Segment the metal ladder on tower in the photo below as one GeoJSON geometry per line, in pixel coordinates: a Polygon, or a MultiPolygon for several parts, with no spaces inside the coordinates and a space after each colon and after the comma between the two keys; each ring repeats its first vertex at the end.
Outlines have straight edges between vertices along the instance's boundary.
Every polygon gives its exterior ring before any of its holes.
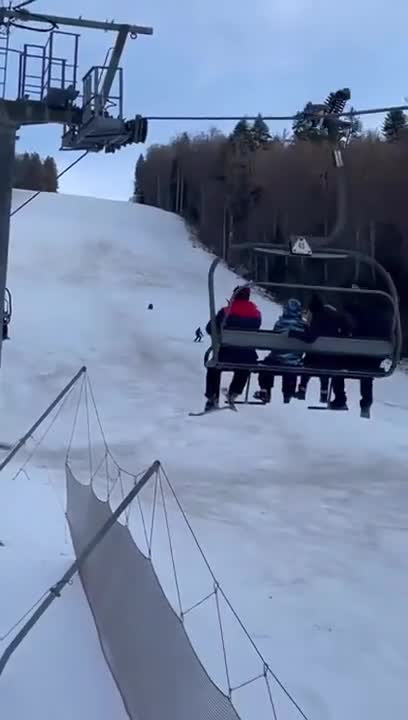
{"type": "Polygon", "coordinates": [[[0,27],[0,99],[4,99],[6,94],[7,84],[7,76],[8,64],[9,50],[10,36],[9,29],[5,27],[0,27]]]}

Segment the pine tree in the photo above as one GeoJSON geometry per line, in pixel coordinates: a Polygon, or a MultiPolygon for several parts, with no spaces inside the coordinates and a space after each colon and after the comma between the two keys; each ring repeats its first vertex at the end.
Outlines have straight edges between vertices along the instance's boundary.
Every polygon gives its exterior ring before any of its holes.
{"type": "Polygon", "coordinates": [[[402,135],[406,132],[408,124],[408,119],[406,114],[401,110],[396,109],[389,111],[384,120],[382,132],[387,142],[389,142],[401,139],[402,135]]]}
{"type": "Polygon", "coordinates": [[[53,157],[47,156],[43,164],[43,185],[42,190],[48,192],[57,192],[58,188],[58,173],[56,163],[53,157]]]}
{"type": "Polygon", "coordinates": [[[28,187],[25,189],[34,190],[43,190],[43,165],[40,157],[38,153],[34,153],[29,156],[28,175],[28,187]]]}
{"type": "Polygon", "coordinates": [[[30,171],[31,159],[30,154],[26,152],[23,154],[17,156],[15,175],[14,187],[20,189],[30,189],[30,171]]]}
{"type": "Polygon", "coordinates": [[[252,129],[249,124],[247,118],[242,118],[237,124],[229,137],[229,139],[232,145],[239,148],[243,150],[251,150],[255,149],[254,144],[254,138],[253,134],[252,129]]]}
{"type": "Polygon", "coordinates": [[[251,129],[252,139],[255,149],[262,148],[266,148],[271,140],[271,135],[267,124],[264,120],[260,113],[255,120],[251,129]]]}
{"type": "Polygon", "coordinates": [[[135,170],[134,187],[134,191],[133,200],[135,203],[144,204],[145,199],[143,189],[143,176],[145,165],[145,159],[142,153],[138,159],[135,170]]]}

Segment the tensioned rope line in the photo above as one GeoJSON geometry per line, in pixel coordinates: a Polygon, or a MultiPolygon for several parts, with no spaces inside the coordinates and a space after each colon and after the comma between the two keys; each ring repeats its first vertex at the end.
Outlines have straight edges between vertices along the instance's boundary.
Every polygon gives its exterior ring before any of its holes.
{"type": "Polygon", "coordinates": [[[63,409],[76,388],[75,384],[69,391],[60,403],[56,411],[47,428],[41,436],[35,443],[34,447],[24,462],[15,474],[12,479],[13,480],[17,479],[18,475],[25,470],[26,467],[36,453],[39,448],[55,424],[63,409]]]}
{"type": "MultiPolygon", "coordinates": [[[[308,720],[307,716],[279,678],[274,673],[254,642],[249,632],[235,610],[219,583],[213,571],[171,482],[164,468],[160,465],[154,484],[150,533],[146,526],[139,497],[139,509],[141,513],[149,560],[152,562],[152,550],[154,530],[157,514],[158,499],[161,497],[170,552],[173,573],[176,587],[177,603],[179,607],[180,619],[183,622],[186,615],[213,597],[215,598],[216,608],[226,675],[228,686],[228,692],[230,699],[233,692],[260,679],[264,679],[266,686],[274,720],[278,720],[268,675],[275,681],[304,720],[308,720]],[[212,579],[213,585],[213,590],[187,610],[183,610],[181,591],[177,570],[168,514],[163,486],[163,478],[173,498],[212,579]],[[234,687],[231,686],[228,658],[220,607],[220,596],[230,611],[257,655],[262,664],[263,671],[255,677],[234,687]]],[[[122,472],[136,481],[137,476],[123,469],[116,460],[109,448],[98,407],[88,373],[86,379],[89,395],[106,451],[118,471],[118,479],[122,482],[122,472]]],[[[126,514],[126,524],[129,525],[129,514],[126,514]]],[[[124,489],[122,484],[121,490],[124,496],[124,489]]]]}
{"type": "MultiPolygon", "coordinates": [[[[48,435],[55,424],[63,409],[76,388],[75,384],[59,405],[55,414],[48,426],[36,443],[35,446],[19,469],[15,474],[11,480],[15,480],[20,474],[24,474],[30,482],[31,479],[27,472],[26,467],[48,435]]],[[[4,634],[0,634],[0,643],[6,640],[40,604],[49,593],[49,589],[47,589],[27,610],[22,616],[18,618],[8,630],[4,634]]],[[[83,382],[82,380],[77,409],[75,415],[75,420],[76,420],[79,408],[80,401],[82,394],[83,382]]]]}
{"type": "Polygon", "coordinates": [[[181,503],[167,474],[162,465],[160,464],[159,473],[163,473],[164,477],[172,495],[195,543],[198,550],[207,568],[211,575],[216,586],[233,615],[259,658],[262,662],[264,669],[264,676],[266,680],[268,671],[287,697],[305,720],[308,720],[308,718],[282,682],[272,670],[261,653],[241,619],[233,607],[231,603],[218,582],[191,524],[181,503]]]}
{"type": "MultiPolygon", "coordinates": [[[[213,598],[215,602],[215,609],[219,631],[226,678],[228,689],[228,697],[233,703],[233,695],[236,691],[255,683],[260,680],[264,680],[271,709],[273,720],[278,720],[277,714],[268,675],[274,676],[266,662],[262,659],[262,672],[258,672],[255,676],[233,686],[231,679],[228,645],[226,640],[221,608],[220,599],[225,600],[225,595],[211,570],[210,573],[213,584],[213,590],[204,597],[185,610],[182,606],[181,593],[170,527],[169,518],[163,485],[163,477],[166,473],[160,464],[158,478],[168,538],[173,571],[176,588],[180,619],[184,625],[185,616],[213,598]]],[[[152,532],[153,528],[157,499],[157,495],[153,501],[152,520],[152,532]]],[[[286,692],[287,696],[297,710],[306,718],[297,704],[291,698],[286,692]]],[[[152,542],[149,543],[149,557],[152,562],[152,542]]],[[[227,609],[231,611],[231,607],[227,604],[227,609]]],[[[233,612],[234,618],[238,619],[237,615],[233,612]]],[[[191,526],[187,525],[189,531],[191,526]]],[[[261,657],[259,651],[257,656],[261,657]]],[[[243,628],[242,623],[239,624],[243,628]]],[[[200,547],[200,552],[203,553],[200,547]]]]}
{"type": "MultiPolygon", "coordinates": [[[[37,191],[29,198],[16,208],[10,213],[10,217],[12,217],[25,207],[45,191],[42,190],[37,191]]],[[[69,165],[62,171],[57,175],[57,179],[59,179],[80,162],[88,155],[89,151],[85,151],[85,152],[69,165]]]]}
{"type": "MultiPolygon", "coordinates": [[[[120,494],[123,501],[125,494],[125,489],[123,483],[123,474],[132,478],[134,485],[138,482],[142,476],[146,471],[147,467],[136,474],[124,470],[115,459],[108,445],[106,437],[96,402],[92,385],[87,372],[83,378],[79,395],[68,446],[65,458],[65,464],[69,467],[70,456],[73,442],[77,426],[80,408],[81,404],[81,400],[85,397],[88,449],[90,473],[90,483],[92,487],[97,476],[105,463],[106,493],[108,502],[110,502],[113,492],[118,484],[120,490],[120,494]],[[104,454],[101,460],[94,470],[91,472],[92,464],[91,460],[92,452],[90,426],[90,414],[89,401],[90,399],[94,411],[104,447],[104,454]],[[116,477],[112,477],[109,471],[108,460],[110,459],[116,471],[116,477]]],[[[141,497],[137,496],[137,501],[141,518],[143,531],[147,549],[149,554],[151,551],[151,543],[147,530],[147,526],[140,498],[141,497]]],[[[128,508],[125,513],[126,524],[129,525],[130,513],[130,508],[128,508]]],[[[154,519],[154,508],[153,513],[150,532],[152,538],[154,519]]]]}
{"type": "Polygon", "coordinates": [[[4,641],[11,635],[13,631],[19,627],[22,623],[39,605],[46,596],[50,590],[47,589],[41,596],[38,600],[34,602],[22,616],[17,619],[14,623],[4,635],[0,635],[0,642],[4,641]]]}
{"type": "MultiPolygon", "coordinates": [[[[166,121],[170,122],[187,121],[195,121],[199,122],[204,121],[232,121],[237,122],[245,118],[249,120],[256,120],[259,115],[251,115],[243,114],[238,116],[208,115],[198,116],[200,115],[190,115],[183,116],[171,115],[165,116],[157,115],[145,116],[148,121],[166,121]]],[[[343,113],[338,117],[356,117],[362,115],[367,115],[384,114],[393,111],[399,110],[403,111],[408,110],[408,105],[400,105],[396,106],[383,107],[349,111],[343,113]]],[[[292,115],[262,115],[262,119],[266,121],[293,121],[297,119],[302,112],[292,115]]],[[[304,113],[306,117],[308,113],[304,113]]]]}
{"type": "MultiPolygon", "coordinates": [[[[209,564],[204,552],[201,547],[183,508],[165,471],[160,464],[156,473],[152,506],[150,528],[146,527],[141,505],[139,507],[142,517],[144,534],[147,541],[148,558],[152,563],[152,549],[154,532],[157,521],[159,498],[161,497],[177,593],[177,597],[180,613],[180,619],[182,623],[187,613],[190,613],[214,596],[223,656],[228,687],[228,696],[231,701],[233,692],[264,678],[266,685],[271,707],[273,720],[277,720],[277,717],[268,675],[274,678],[304,720],[308,720],[305,714],[283,685],[271,670],[253,641],[239,617],[232,607],[209,564]],[[163,487],[163,477],[170,492],[170,497],[174,497],[178,509],[209,571],[213,584],[212,591],[189,608],[183,611],[181,591],[177,570],[168,512],[163,487]],[[251,678],[234,686],[230,674],[230,664],[228,655],[229,647],[226,641],[220,604],[220,599],[226,604],[227,608],[233,615],[262,662],[262,672],[251,678]]],[[[81,400],[85,403],[86,387],[83,382],[79,390],[79,401],[74,413],[74,430],[70,433],[69,444],[70,448],[78,417],[81,400]]],[[[7,633],[6,637],[12,633],[41,603],[45,596],[43,595],[22,617],[16,621],[7,633]]],[[[34,451],[35,452],[48,434],[74,388],[72,388],[65,400],[60,406],[50,425],[42,435],[34,451]]],[[[115,460],[106,444],[104,456],[91,475],[91,484],[94,476],[99,472],[107,454],[106,448],[119,473],[119,480],[121,475],[120,466],[115,460]]],[[[100,417],[93,392],[89,391],[88,397],[94,405],[99,422],[100,417]]],[[[140,474],[126,473],[136,481],[140,474]]],[[[23,465],[20,471],[25,472],[24,468],[34,453],[31,453],[29,458],[23,465]]],[[[125,513],[126,523],[129,526],[129,513],[125,513]]],[[[87,402],[87,423],[89,423],[89,406],[87,402]]],[[[92,441],[90,434],[87,435],[88,444],[92,441]]],[[[69,462],[69,449],[65,461],[69,462]]],[[[101,425],[101,431],[106,442],[105,436],[101,425]]],[[[126,491],[122,486],[122,496],[126,491]]]]}

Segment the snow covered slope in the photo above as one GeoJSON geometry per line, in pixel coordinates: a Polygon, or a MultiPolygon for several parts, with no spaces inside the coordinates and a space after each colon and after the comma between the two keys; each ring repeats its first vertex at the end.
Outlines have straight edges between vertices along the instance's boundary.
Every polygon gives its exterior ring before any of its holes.
{"type": "MultiPolygon", "coordinates": [[[[272,666],[313,720],[379,720],[386,716],[391,702],[394,717],[403,717],[408,709],[404,686],[408,665],[405,607],[408,590],[407,561],[406,485],[408,382],[403,374],[375,385],[376,402],[371,423],[359,419],[357,390],[351,386],[349,414],[311,413],[302,402],[283,406],[279,387],[271,405],[193,419],[187,413],[203,406],[203,344],[193,344],[194,329],[208,320],[207,273],[211,256],[192,245],[179,218],[144,206],[44,194],[13,219],[9,282],[15,303],[10,342],[5,345],[0,376],[2,423],[1,440],[15,440],[83,363],[88,366],[110,446],[122,465],[138,470],[157,457],[164,464],[221,581],[272,666]]],[[[34,708],[32,718],[49,717],[43,686],[33,681],[25,699],[21,694],[21,676],[28,677],[34,664],[39,677],[45,677],[51,662],[53,685],[74,687],[68,709],[58,712],[60,720],[87,716],[87,720],[124,717],[117,694],[101,659],[95,632],[78,584],[59,603],[59,616],[45,618],[32,640],[15,658],[3,681],[9,709],[8,720],[27,716],[27,705],[34,708]],[[43,656],[40,652],[48,625],[66,628],[43,656]],[[80,642],[83,664],[71,667],[80,642]]],[[[4,631],[66,567],[67,557],[62,557],[63,519],[43,469],[38,487],[23,479],[10,482],[17,465],[3,474],[0,490],[0,538],[7,546],[0,549],[0,573],[8,578],[8,591],[0,601],[4,631]],[[40,586],[25,586],[26,567],[44,569],[40,586]]],[[[55,433],[36,457],[39,471],[43,465],[61,487],[62,435],[55,433]]],[[[218,269],[219,305],[231,294],[237,279],[225,269],[218,269]]],[[[276,316],[276,308],[263,298],[257,298],[267,328],[276,316]]],[[[317,392],[317,383],[310,383],[310,398],[317,392]]],[[[26,193],[17,192],[15,204],[24,199],[26,193]]],[[[87,462],[84,437],[83,462],[87,462]]]]}

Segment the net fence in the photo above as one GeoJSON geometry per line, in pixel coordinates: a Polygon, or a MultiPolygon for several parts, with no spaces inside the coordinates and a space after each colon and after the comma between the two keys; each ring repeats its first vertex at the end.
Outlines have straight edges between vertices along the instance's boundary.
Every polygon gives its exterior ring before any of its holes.
{"type": "MultiPolygon", "coordinates": [[[[230,700],[211,680],[196,654],[181,621],[168,602],[149,559],[144,556],[136,545],[128,528],[117,521],[80,569],[81,579],[92,611],[104,654],[120,692],[131,720],[240,720],[230,700]]],[[[68,465],[66,469],[67,491],[67,516],[77,557],[111,515],[110,505],[96,497],[91,486],[79,484],[68,465]]]]}

